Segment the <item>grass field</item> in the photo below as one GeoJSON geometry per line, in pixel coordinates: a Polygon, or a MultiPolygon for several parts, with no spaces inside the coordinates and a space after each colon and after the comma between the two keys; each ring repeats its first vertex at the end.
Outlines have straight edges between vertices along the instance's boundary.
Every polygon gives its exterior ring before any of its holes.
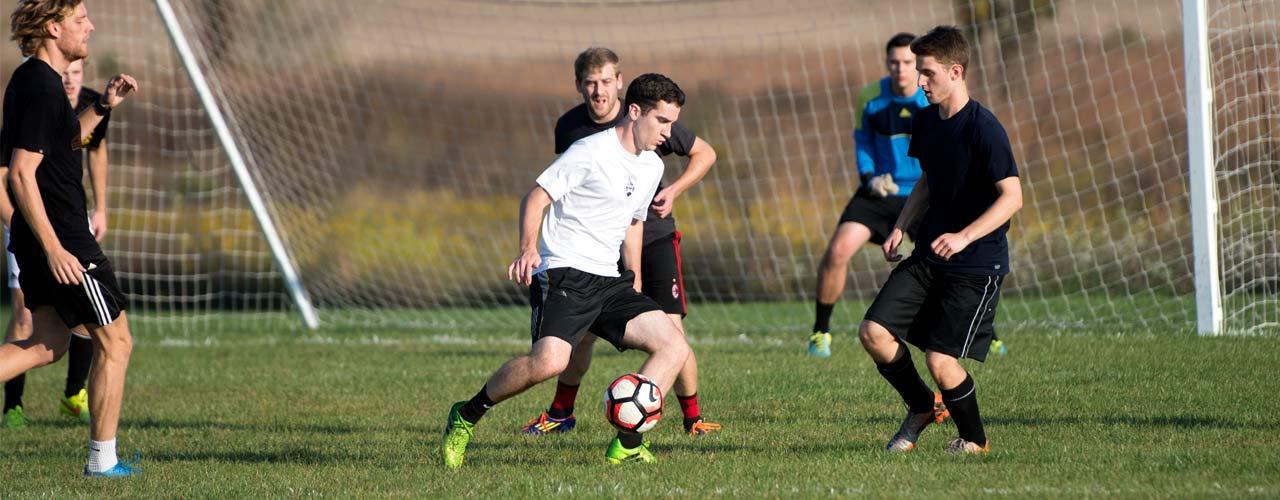
{"type": "MultiPolygon", "coordinates": [[[[424,332],[399,330],[296,332],[247,330],[215,335],[139,334],[130,375],[120,439],[124,456],[140,451],[144,476],[122,480],[80,479],[86,430],[56,415],[64,365],[32,372],[27,389],[28,429],[0,434],[0,480],[5,498],[90,496],[133,497],[338,496],[492,497],[706,495],[765,496],[961,496],[1280,497],[1279,338],[1273,335],[1209,339],[1178,331],[1112,334],[1082,330],[1005,329],[1010,355],[972,366],[994,452],[983,458],[946,456],[941,449],[956,432],[951,423],[928,430],[915,453],[892,457],[879,451],[902,417],[901,405],[848,335],[838,333],[832,360],[813,361],[801,354],[805,335],[758,326],[746,334],[693,321],[690,334],[701,363],[703,413],[726,426],[722,433],[695,441],[679,433],[678,408],[671,402],[667,419],[650,435],[660,462],[653,466],[606,467],[602,459],[610,434],[598,398],[608,380],[639,365],[640,354],[615,352],[602,343],[579,398],[579,430],[564,436],[525,439],[514,431],[550,401],[550,382],[493,409],[481,423],[463,470],[445,471],[434,452],[447,405],[472,395],[500,362],[527,349],[527,335],[517,323],[505,330],[424,332]]],[[[808,311],[800,304],[777,310],[808,311]]]]}

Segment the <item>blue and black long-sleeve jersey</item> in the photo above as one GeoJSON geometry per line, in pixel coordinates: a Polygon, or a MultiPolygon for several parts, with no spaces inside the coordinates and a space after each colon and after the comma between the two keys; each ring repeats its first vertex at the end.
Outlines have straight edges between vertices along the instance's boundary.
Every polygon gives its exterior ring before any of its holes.
{"type": "Polygon", "coordinates": [[[855,117],[855,128],[853,134],[857,156],[857,166],[860,177],[877,176],[887,173],[892,175],[895,183],[899,186],[899,196],[908,196],[921,174],[919,161],[907,155],[910,142],[912,117],[929,104],[923,92],[918,90],[908,97],[899,97],[892,94],[890,78],[886,77],[877,82],[866,85],[860,92],[855,117]]]}

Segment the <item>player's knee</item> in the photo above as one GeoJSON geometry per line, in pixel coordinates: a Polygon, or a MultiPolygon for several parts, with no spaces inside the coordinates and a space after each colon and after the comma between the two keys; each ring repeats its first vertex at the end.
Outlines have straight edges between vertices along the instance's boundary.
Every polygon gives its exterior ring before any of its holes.
{"type": "Polygon", "coordinates": [[[101,346],[103,359],[115,362],[127,362],[130,358],[133,346],[131,333],[126,329],[103,328],[97,336],[98,344],[101,346]]]}
{"type": "Polygon", "coordinates": [[[881,325],[873,321],[865,320],[860,324],[859,331],[859,339],[862,345],[868,348],[887,341],[891,339],[892,334],[881,325]]]}
{"type": "Polygon", "coordinates": [[[682,364],[691,356],[692,352],[685,338],[681,335],[673,327],[672,331],[676,334],[670,336],[659,348],[662,353],[679,360],[682,364]]]}
{"type": "Polygon", "coordinates": [[[532,364],[531,374],[534,379],[539,382],[544,381],[557,376],[564,372],[570,363],[568,353],[552,352],[540,352],[532,356],[532,364]]]}
{"type": "Polygon", "coordinates": [[[843,240],[838,239],[832,241],[824,257],[824,263],[828,266],[842,267],[848,264],[857,248],[843,240]]]}
{"type": "Polygon", "coordinates": [[[926,354],[926,364],[931,373],[935,375],[945,373],[957,366],[959,361],[954,357],[940,352],[928,351],[926,354]]]}
{"type": "Polygon", "coordinates": [[[33,322],[31,312],[24,307],[20,308],[15,308],[12,315],[12,321],[15,329],[23,329],[28,331],[32,328],[33,322]]]}

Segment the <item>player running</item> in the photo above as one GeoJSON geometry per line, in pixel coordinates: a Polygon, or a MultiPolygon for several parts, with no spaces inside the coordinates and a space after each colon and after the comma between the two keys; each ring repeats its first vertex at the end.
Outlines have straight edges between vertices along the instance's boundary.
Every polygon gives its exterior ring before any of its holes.
{"type": "MultiPolygon", "coordinates": [[[[60,414],[86,424],[91,421],[86,384],[93,356],[92,342],[86,329],[82,325],[72,329],[67,355],[68,367],[63,397],[60,402],[60,414]]],[[[95,207],[89,223],[95,239],[101,243],[107,229],[107,156],[106,135],[110,114],[109,109],[83,146],[88,152],[89,172],[95,207]]],[[[6,250],[9,279],[12,301],[12,312],[6,334],[6,341],[25,340],[31,336],[31,312],[27,309],[19,281],[20,269],[13,253],[6,250]]],[[[63,87],[77,116],[91,107],[101,99],[101,94],[83,86],[84,60],[70,62],[62,78],[63,87]]],[[[4,428],[21,429],[27,425],[22,401],[26,375],[22,374],[4,383],[4,428]]],[[[0,182],[0,214],[5,222],[5,243],[7,248],[9,238],[8,225],[15,209],[9,201],[7,182],[0,182]]],[[[8,175],[8,167],[0,167],[0,180],[8,175]]]]}
{"type": "MultiPolygon", "coordinates": [[[[644,223],[665,167],[654,150],[667,139],[685,101],[683,91],[664,75],[644,74],[632,81],[627,90],[624,119],[612,127],[576,142],[537,178],[536,184],[521,201],[519,255],[509,267],[509,277],[530,289],[532,351],[505,362],[470,400],[456,402],[449,411],[440,450],[445,467],[460,468],[477,422],[491,407],[565,371],[574,348],[590,330],[620,349],[640,349],[650,355],[638,371],[652,380],[664,393],[670,389],[690,352],[684,337],[653,300],[639,293],[639,263],[644,223]],[[627,271],[619,273],[617,266],[620,246],[627,271]]],[[[608,463],[657,461],[640,434],[619,432],[605,453],[608,463]]]]}
{"type": "MultiPolygon", "coordinates": [[[[641,254],[641,292],[658,303],[680,331],[684,333],[683,318],[687,312],[680,251],[681,235],[671,214],[675,200],[701,179],[717,159],[712,147],[678,122],[671,126],[671,135],[655,149],[661,157],[673,154],[688,157],[689,161],[684,173],[668,187],[659,186],[644,226],[643,248],[641,254]]],[[[562,154],[577,141],[615,126],[625,118],[624,106],[618,94],[623,88],[619,59],[611,49],[593,46],[579,54],[574,62],[575,84],[584,102],[567,111],[558,119],[555,129],[555,153],[562,154]]],[[[568,368],[559,376],[552,402],[548,408],[522,428],[523,433],[531,435],[568,432],[577,425],[573,411],[579,386],[590,366],[595,336],[589,332],[573,351],[568,368]]],[[[684,417],[683,424],[686,434],[700,436],[720,429],[721,425],[703,420],[699,406],[697,361],[692,353],[675,381],[674,390],[684,417]]]]}
{"type": "Polygon", "coordinates": [[[62,76],[71,62],[88,56],[88,39],[94,27],[81,0],[22,0],[10,16],[13,36],[27,60],[15,70],[5,90],[0,138],[0,162],[9,167],[8,182],[14,209],[9,247],[23,271],[19,277],[28,308],[32,311],[32,334],[29,339],[0,345],[0,381],[7,381],[31,369],[56,361],[68,348],[68,329],[83,325],[94,340],[94,360],[90,371],[89,406],[91,411],[89,457],[83,473],[87,476],[128,476],[137,471],[117,459],[116,436],[132,342],[125,309],[126,303],[110,262],[103,253],[89,227],[83,183],[83,146],[104,116],[138,88],[133,78],[123,74],[111,78],[101,99],[77,117],[62,88],[62,76]]]}
{"type": "Polygon", "coordinates": [[[1010,219],[1022,206],[1021,186],[1007,133],[992,113],[970,98],[965,80],[970,47],[960,29],[940,25],[913,42],[910,49],[917,57],[920,86],[931,104],[914,118],[909,155],[920,160],[922,175],[882,249],[890,262],[901,259],[897,252],[906,228],[918,223],[919,243],[910,257],[896,266],[864,317],[859,338],[881,374],[900,395],[908,408],[906,418],[886,446],[887,451],[902,452],[914,449],[922,431],[940,416],[933,392],[917,374],[906,342],[924,350],[928,369],[941,392],[945,408],[955,422],[960,435],[946,446],[950,453],[981,454],[990,449],[979,412],[975,384],[958,360],[967,358],[984,361],[994,334],[994,318],[1003,279],[1009,270],[1007,233],[1010,219]]]}

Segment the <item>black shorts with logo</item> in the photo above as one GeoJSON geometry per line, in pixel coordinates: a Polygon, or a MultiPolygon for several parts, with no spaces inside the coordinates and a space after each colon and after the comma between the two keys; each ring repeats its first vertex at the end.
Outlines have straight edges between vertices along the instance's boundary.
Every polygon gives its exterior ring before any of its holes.
{"type": "MultiPolygon", "coordinates": [[[[641,265],[642,293],[656,302],[665,313],[687,316],[687,310],[682,269],[682,258],[680,250],[681,233],[677,231],[645,244],[642,250],[641,265]]],[[[623,262],[619,261],[619,272],[624,272],[623,262]]]]}
{"type": "Polygon", "coordinates": [[[645,312],[661,310],[659,306],[651,299],[634,291],[634,273],[627,271],[619,277],[605,277],[570,268],[554,268],[534,275],[530,290],[531,314],[531,335],[533,343],[544,337],[560,338],[574,345],[589,331],[612,344],[620,351],[626,349],[622,342],[627,322],[645,312]]]}
{"type": "MultiPolygon", "coordinates": [[[[847,204],[838,223],[857,222],[869,228],[871,232],[870,242],[881,245],[891,233],[898,218],[906,204],[906,196],[890,196],[882,198],[878,198],[871,195],[864,189],[859,189],[847,204]]],[[[914,232],[914,226],[907,231],[912,236],[914,232]]]]}
{"type": "Polygon", "coordinates": [[[923,350],[930,350],[960,357],[984,361],[994,334],[994,317],[1004,276],[988,276],[948,271],[932,265],[923,259],[910,257],[894,269],[865,315],[864,320],[876,322],[896,336],[923,350]]]}
{"type": "Polygon", "coordinates": [[[27,308],[33,310],[42,306],[52,306],[68,328],[84,324],[93,325],[107,325],[114,321],[126,308],[126,298],[117,281],[110,261],[101,253],[85,258],[79,258],[81,265],[87,270],[81,275],[81,285],[60,285],[52,274],[46,257],[42,254],[15,255],[20,269],[19,282],[24,293],[27,308]]]}

